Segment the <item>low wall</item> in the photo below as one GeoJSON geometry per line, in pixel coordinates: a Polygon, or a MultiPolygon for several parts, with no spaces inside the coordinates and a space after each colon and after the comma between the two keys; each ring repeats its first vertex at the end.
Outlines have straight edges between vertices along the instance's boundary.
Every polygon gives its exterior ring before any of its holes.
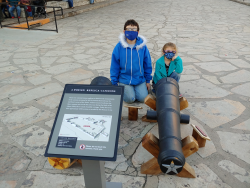
{"type": "Polygon", "coordinates": [[[240,2],[250,3],[250,0],[236,0],[240,2]]]}
{"type": "MultiPolygon", "coordinates": [[[[69,8],[68,2],[62,1],[49,1],[51,2],[47,2],[47,6],[59,6],[63,8],[64,9],[69,8]]],[[[73,6],[76,7],[85,5],[90,4],[90,1],[88,0],[73,0],[73,6]]],[[[46,12],[51,12],[54,10],[51,8],[46,8],[46,12]]],[[[101,2],[106,0],[95,0],[96,3],[101,2]]]]}
{"type": "MultiPolygon", "coordinates": [[[[69,8],[68,2],[62,1],[49,1],[48,3],[47,1],[47,6],[63,7],[61,8],[65,9],[69,8]]],[[[89,0],[73,0],[73,5],[74,7],[83,6],[91,3],[90,2],[89,0]]],[[[24,9],[22,7],[21,10],[21,17],[25,17],[24,9]]],[[[46,8],[46,12],[48,13],[53,12],[53,9],[51,8],[46,8]]],[[[96,3],[105,1],[107,0],[95,0],[94,2],[96,3]]],[[[16,16],[16,11],[14,11],[14,15],[16,16]]],[[[56,9],[54,10],[58,10],[60,9],[56,9]]]]}
{"type": "Polygon", "coordinates": [[[250,6],[250,0],[230,0],[236,2],[250,6]]]}

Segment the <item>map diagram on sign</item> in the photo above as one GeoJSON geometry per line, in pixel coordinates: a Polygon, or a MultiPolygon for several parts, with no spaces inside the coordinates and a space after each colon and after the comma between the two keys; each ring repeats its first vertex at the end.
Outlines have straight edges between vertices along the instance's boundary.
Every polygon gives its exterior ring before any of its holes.
{"type": "Polygon", "coordinates": [[[92,141],[104,141],[108,142],[109,140],[110,131],[112,116],[106,115],[85,115],[69,114],[65,114],[63,120],[59,134],[59,136],[72,137],[77,137],[77,140],[92,141]]]}

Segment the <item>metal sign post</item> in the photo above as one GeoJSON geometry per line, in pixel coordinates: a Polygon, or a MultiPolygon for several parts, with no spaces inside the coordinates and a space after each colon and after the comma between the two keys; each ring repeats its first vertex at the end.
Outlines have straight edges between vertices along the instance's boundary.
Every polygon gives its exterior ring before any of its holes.
{"type": "Polygon", "coordinates": [[[122,183],[112,182],[106,182],[105,172],[104,165],[104,161],[85,160],[82,160],[83,174],[84,172],[85,187],[88,188],[122,188],[122,183]]]}

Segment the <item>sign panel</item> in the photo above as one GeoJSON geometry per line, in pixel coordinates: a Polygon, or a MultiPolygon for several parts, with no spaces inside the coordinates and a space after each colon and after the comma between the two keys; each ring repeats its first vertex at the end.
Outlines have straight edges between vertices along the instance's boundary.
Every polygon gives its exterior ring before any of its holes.
{"type": "Polygon", "coordinates": [[[79,159],[112,161],[116,160],[117,149],[118,143],[123,95],[123,86],[104,86],[86,85],[66,84],[64,90],[48,143],[45,153],[45,157],[75,158],[79,159]]]}

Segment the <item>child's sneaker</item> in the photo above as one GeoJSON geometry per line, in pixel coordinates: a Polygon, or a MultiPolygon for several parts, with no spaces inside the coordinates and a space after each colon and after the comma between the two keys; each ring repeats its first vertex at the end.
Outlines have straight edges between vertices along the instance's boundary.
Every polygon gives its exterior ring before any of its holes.
{"type": "Polygon", "coordinates": [[[14,17],[11,18],[14,19],[14,17]]]}

